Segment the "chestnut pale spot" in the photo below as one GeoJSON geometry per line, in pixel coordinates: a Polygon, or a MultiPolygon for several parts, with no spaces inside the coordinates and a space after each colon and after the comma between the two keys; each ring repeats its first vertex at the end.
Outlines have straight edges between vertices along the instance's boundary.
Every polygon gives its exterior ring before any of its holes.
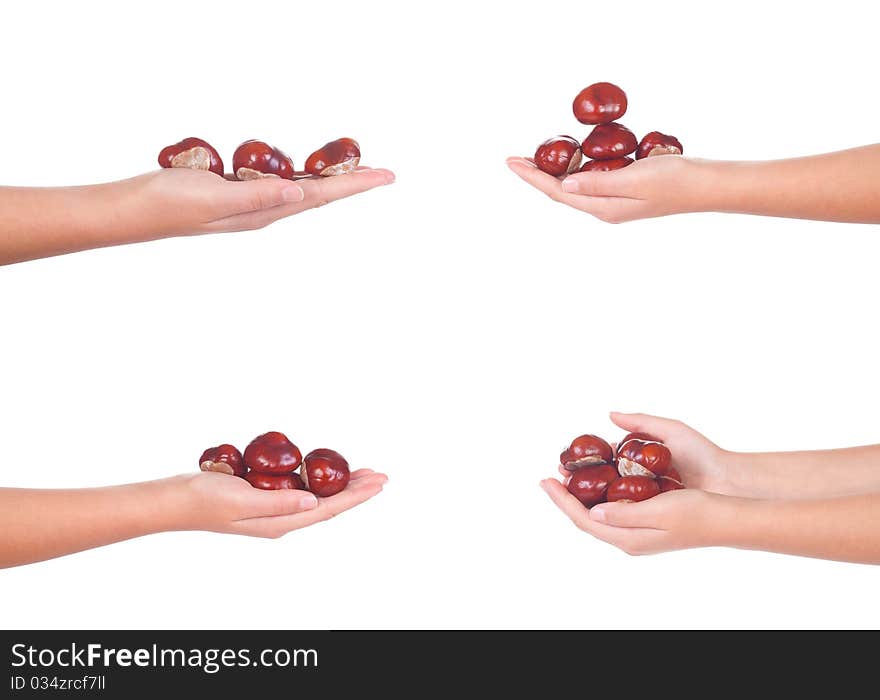
{"type": "Polygon", "coordinates": [[[644,476],[652,477],[656,476],[649,470],[635,462],[626,458],[620,457],[618,461],[618,470],[621,476],[644,476]]]}
{"type": "Polygon", "coordinates": [[[361,157],[357,156],[338,164],[329,166],[321,171],[320,175],[325,177],[346,174],[352,172],[358,165],[361,157]]]}
{"type": "Polygon", "coordinates": [[[648,152],[646,157],[665,155],[681,155],[682,151],[678,148],[674,146],[667,146],[659,145],[656,146],[648,152]]]}
{"type": "Polygon", "coordinates": [[[206,460],[200,464],[200,470],[208,472],[216,472],[230,475],[234,475],[233,468],[226,462],[206,460]]]}
{"type": "Polygon", "coordinates": [[[202,170],[209,170],[211,166],[211,155],[208,150],[200,146],[197,146],[181,152],[171,158],[171,168],[184,168],[202,170]]]}
{"type": "Polygon", "coordinates": [[[279,176],[273,173],[264,173],[250,168],[242,167],[236,171],[236,178],[241,181],[246,181],[267,178],[278,178],[279,176]]]}

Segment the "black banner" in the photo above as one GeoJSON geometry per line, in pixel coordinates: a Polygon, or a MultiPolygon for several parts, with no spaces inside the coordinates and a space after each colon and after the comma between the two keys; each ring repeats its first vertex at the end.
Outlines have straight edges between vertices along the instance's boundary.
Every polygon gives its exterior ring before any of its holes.
{"type": "Polygon", "coordinates": [[[808,680],[815,691],[823,679],[845,669],[847,682],[855,681],[854,672],[872,670],[876,636],[779,632],[772,633],[561,632],[528,632],[180,631],[11,632],[0,632],[6,674],[0,681],[0,697],[128,697],[134,693],[181,693],[185,691],[236,693],[282,690],[293,693],[317,691],[325,698],[333,698],[338,690],[380,692],[399,687],[419,697],[431,690],[458,695],[476,681],[494,696],[503,689],[518,693],[526,682],[538,685],[545,692],[610,690],[629,695],[634,688],[673,684],[686,688],[701,678],[716,679],[706,692],[741,690],[755,693],[757,678],[791,684],[808,680]]]}

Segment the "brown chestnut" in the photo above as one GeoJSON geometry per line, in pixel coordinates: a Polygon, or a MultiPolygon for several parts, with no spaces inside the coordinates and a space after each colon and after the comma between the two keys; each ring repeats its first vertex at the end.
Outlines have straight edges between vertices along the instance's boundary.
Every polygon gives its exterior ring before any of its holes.
{"type": "Polygon", "coordinates": [[[244,450],[243,460],[246,467],[257,472],[269,474],[283,474],[292,472],[300,466],[302,459],[300,450],[282,433],[275,431],[271,431],[256,437],[244,450]]]}
{"type": "Polygon", "coordinates": [[[680,141],[676,137],[659,132],[653,131],[644,136],[638,145],[636,152],[636,159],[642,159],[648,157],[662,155],[679,155],[683,154],[683,147],[680,141]]]}
{"type": "Polygon", "coordinates": [[[647,500],[659,494],[660,488],[656,480],[648,476],[633,475],[619,477],[609,485],[606,498],[608,502],[622,501],[627,502],[635,502],[647,500]]]}
{"type": "Polygon", "coordinates": [[[599,503],[604,502],[609,485],[620,477],[614,466],[610,464],[595,465],[583,467],[572,473],[567,485],[567,490],[585,506],[589,508],[599,503]]]}
{"type": "Polygon", "coordinates": [[[170,145],[161,150],[157,161],[162,168],[184,168],[210,171],[222,177],[224,173],[224,165],[216,149],[204,140],[194,137],[188,137],[175,144],[170,145]]]}
{"type": "Polygon", "coordinates": [[[562,176],[576,171],[582,162],[582,152],[580,144],[573,137],[561,135],[549,139],[539,145],[534,156],[535,165],[541,170],[556,177],[562,176]]]}
{"type": "Polygon", "coordinates": [[[635,161],[629,157],[622,157],[606,160],[589,160],[580,168],[579,172],[587,172],[594,171],[605,172],[620,169],[630,165],[635,161]]]}
{"type": "Polygon", "coordinates": [[[609,443],[596,435],[586,434],[577,437],[572,441],[569,447],[560,454],[560,463],[563,468],[569,471],[577,470],[591,465],[608,464],[613,462],[613,450],[609,443]]]}
{"type": "Polygon", "coordinates": [[[330,449],[319,448],[306,455],[303,461],[301,472],[302,479],[307,489],[319,497],[328,497],[340,492],[347,486],[350,478],[350,471],[348,463],[342,455],[330,449]]]}
{"type": "Polygon", "coordinates": [[[608,123],[596,126],[582,143],[582,152],[585,157],[595,160],[607,160],[621,158],[634,152],[638,145],[638,141],[634,133],[626,127],[618,123],[608,123]]]}
{"type": "Polygon", "coordinates": [[[245,476],[247,469],[244,464],[241,452],[235,446],[228,444],[222,444],[218,446],[206,449],[202,454],[199,460],[199,466],[202,471],[211,471],[223,473],[236,476],[245,476]]]}
{"type": "Polygon", "coordinates": [[[674,467],[670,467],[666,473],[666,474],[658,478],[658,483],[661,493],[663,493],[674,490],[684,489],[685,487],[679,472],[674,467]]]}
{"type": "Polygon", "coordinates": [[[615,121],[623,116],[627,109],[627,98],[625,93],[619,86],[606,82],[599,82],[591,85],[580,91],[573,101],[573,110],[575,118],[582,123],[592,125],[603,124],[615,121]]]}
{"type": "Polygon", "coordinates": [[[233,172],[238,180],[251,180],[266,177],[278,177],[286,179],[293,179],[294,168],[292,159],[282,151],[261,141],[255,140],[250,140],[242,143],[236,149],[233,156],[233,172]]]}
{"type": "Polygon", "coordinates": [[[327,143],[308,157],[305,166],[305,172],[312,175],[327,176],[332,176],[344,174],[353,171],[359,163],[361,154],[357,141],[350,138],[342,138],[327,143]]]}
{"type": "Polygon", "coordinates": [[[650,477],[657,477],[665,475],[671,466],[672,459],[670,450],[663,444],[659,442],[654,442],[631,438],[621,445],[618,451],[618,469],[621,476],[640,475],[650,477]]]}
{"type": "Polygon", "coordinates": [[[276,474],[263,473],[251,471],[243,477],[255,488],[266,490],[280,490],[284,489],[305,490],[305,486],[299,474],[294,473],[276,474]]]}

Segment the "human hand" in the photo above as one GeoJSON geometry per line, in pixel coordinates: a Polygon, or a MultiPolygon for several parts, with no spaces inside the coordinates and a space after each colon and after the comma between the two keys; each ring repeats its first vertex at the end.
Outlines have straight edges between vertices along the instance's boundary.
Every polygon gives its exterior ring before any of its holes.
{"type": "Polygon", "coordinates": [[[737,516],[746,500],[692,489],[670,491],[645,501],[634,503],[619,502],[599,504],[588,510],[556,479],[547,479],[541,482],[541,486],[554,502],[572,521],[578,528],[632,555],[643,555],[696,547],[730,544],[732,530],[737,522],[737,516]]]}
{"type": "Polygon", "coordinates": [[[532,160],[519,157],[508,158],[507,163],[511,170],[528,183],[554,200],[590,214],[610,224],[680,213],[711,210],[712,189],[709,162],[672,155],[645,158],[616,171],[574,173],[561,180],[538,169],[532,160]]]}
{"type": "Polygon", "coordinates": [[[245,181],[222,178],[211,172],[179,168],[157,170],[125,182],[134,189],[143,205],[141,213],[143,224],[151,229],[151,237],[253,230],[262,228],[280,219],[394,182],[394,173],[383,169],[359,168],[352,173],[331,177],[317,177],[293,181],[277,178],[267,178],[245,181]]]}
{"type": "Polygon", "coordinates": [[[350,483],[342,492],[326,498],[317,498],[309,492],[300,490],[279,490],[273,491],[257,489],[241,478],[213,472],[204,472],[175,477],[179,489],[184,495],[183,519],[171,529],[202,530],[270,538],[278,538],[289,532],[327,520],[368,500],[379,493],[387,480],[387,476],[369,469],[362,469],[352,473],[350,483]]]}

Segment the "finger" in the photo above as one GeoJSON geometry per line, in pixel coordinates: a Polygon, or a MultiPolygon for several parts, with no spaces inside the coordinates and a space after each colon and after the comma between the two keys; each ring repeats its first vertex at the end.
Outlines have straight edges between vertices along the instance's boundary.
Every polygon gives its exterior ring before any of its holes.
{"type": "Polygon", "coordinates": [[[282,178],[262,178],[253,180],[230,182],[221,189],[221,201],[216,202],[218,211],[223,212],[223,216],[215,217],[220,218],[251,212],[256,212],[290,204],[303,202],[305,194],[301,185],[282,178]]]}
{"type": "Polygon", "coordinates": [[[580,529],[606,541],[614,535],[613,529],[601,523],[591,520],[588,510],[573,496],[567,490],[557,479],[546,479],[541,482],[541,487],[548,495],[557,507],[580,529]]]}
{"type": "Polygon", "coordinates": [[[369,169],[338,176],[315,178],[298,182],[304,192],[304,201],[298,206],[300,211],[311,208],[319,207],[331,202],[358,194],[377,187],[394,183],[395,177],[391,171],[384,169],[369,169]]]}
{"type": "Polygon", "coordinates": [[[667,438],[674,428],[680,423],[676,420],[647,414],[637,413],[628,413],[612,412],[609,414],[612,422],[619,427],[630,432],[644,432],[661,439],[667,438]]]}
{"type": "Polygon", "coordinates": [[[507,162],[510,169],[522,179],[555,201],[572,207],[608,222],[617,222],[639,217],[640,213],[633,208],[641,203],[634,199],[610,197],[594,197],[568,193],[563,190],[560,180],[540,170],[531,162],[522,158],[510,158],[507,162]]]}
{"type": "Polygon", "coordinates": [[[294,514],[318,508],[318,499],[311,493],[300,490],[265,490],[253,488],[242,490],[240,496],[241,520],[262,517],[268,517],[294,514]]]}
{"type": "Polygon", "coordinates": [[[370,475],[376,473],[373,469],[364,468],[351,473],[350,478],[351,481],[354,481],[370,475]]]}
{"type": "Polygon", "coordinates": [[[288,532],[328,520],[367,501],[382,491],[385,482],[384,478],[362,479],[358,484],[348,487],[340,493],[330,497],[319,499],[318,507],[310,511],[296,514],[271,517],[256,518],[237,522],[237,529],[244,534],[267,537],[278,537],[288,532]]]}
{"type": "Polygon", "coordinates": [[[638,528],[656,530],[663,530],[658,525],[660,512],[666,504],[661,495],[651,499],[635,503],[615,502],[599,504],[590,509],[589,516],[592,521],[614,527],[621,528],[638,528]]]}
{"type": "Polygon", "coordinates": [[[632,164],[628,167],[608,172],[592,171],[570,174],[560,183],[563,191],[573,194],[604,197],[617,197],[639,199],[635,194],[635,185],[638,180],[639,171],[632,164]]]}

